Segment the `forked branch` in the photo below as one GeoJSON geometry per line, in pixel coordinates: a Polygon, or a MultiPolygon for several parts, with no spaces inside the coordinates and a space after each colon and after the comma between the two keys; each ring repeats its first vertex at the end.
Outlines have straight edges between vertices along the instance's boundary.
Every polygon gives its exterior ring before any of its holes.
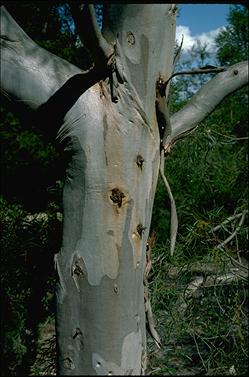
{"type": "Polygon", "coordinates": [[[114,47],[109,43],[106,40],[99,29],[96,18],[93,4],[88,4],[80,3],[72,1],[70,5],[71,7],[72,15],[74,19],[79,36],[84,46],[88,49],[92,56],[96,66],[103,65],[103,61],[104,62],[108,63],[114,52],[114,47]]]}

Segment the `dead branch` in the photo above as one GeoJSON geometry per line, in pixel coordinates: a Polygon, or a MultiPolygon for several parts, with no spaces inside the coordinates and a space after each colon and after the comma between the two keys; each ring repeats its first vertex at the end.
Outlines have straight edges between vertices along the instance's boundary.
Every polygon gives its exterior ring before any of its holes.
{"type": "MultiPolygon", "coordinates": [[[[218,249],[220,249],[222,248],[227,244],[236,236],[244,222],[245,217],[248,212],[248,210],[244,210],[242,213],[240,221],[238,226],[233,233],[217,246],[218,249]]],[[[223,224],[224,226],[224,223],[223,224]]]]}
{"type": "Polygon", "coordinates": [[[183,315],[188,306],[187,301],[191,299],[195,295],[198,290],[205,288],[209,288],[214,286],[232,284],[230,283],[238,282],[241,280],[248,280],[248,272],[245,271],[239,268],[231,268],[230,271],[223,274],[216,274],[205,277],[203,276],[198,276],[188,284],[184,292],[178,299],[176,303],[176,310],[183,315]]]}
{"type": "Polygon", "coordinates": [[[182,33],[182,38],[181,43],[176,52],[175,57],[174,55],[173,67],[172,71],[174,72],[176,65],[180,57],[181,52],[184,38],[184,36],[182,33]]]}
{"type": "Polygon", "coordinates": [[[214,232],[218,230],[233,220],[241,217],[245,211],[245,214],[248,213],[248,210],[246,210],[242,212],[229,217],[220,224],[210,229],[209,232],[214,232]]]}
{"type": "Polygon", "coordinates": [[[222,67],[215,67],[213,68],[200,68],[184,71],[176,72],[170,76],[168,80],[166,82],[166,86],[173,77],[180,75],[188,75],[203,74],[218,73],[222,72],[226,70],[226,68],[222,67]]]}
{"type": "Polygon", "coordinates": [[[220,285],[227,284],[234,282],[238,282],[240,280],[246,280],[248,279],[248,275],[247,272],[243,271],[242,270],[238,268],[235,268],[231,270],[231,271],[221,275],[218,275],[208,276],[205,281],[203,285],[203,287],[208,287],[220,285]]]}

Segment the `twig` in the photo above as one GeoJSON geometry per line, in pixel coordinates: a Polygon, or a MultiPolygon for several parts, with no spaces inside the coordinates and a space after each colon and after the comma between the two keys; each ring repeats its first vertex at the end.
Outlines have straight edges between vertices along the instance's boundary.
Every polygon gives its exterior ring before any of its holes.
{"type": "Polygon", "coordinates": [[[230,260],[231,260],[240,267],[245,269],[245,270],[249,271],[248,267],[241,263],[235,259],[224,250],[226,249],[221,250],[227,255],[230,260]]]}
{"type": "Polygon", "coordinates": [[[182,38],[180,46],[178,48],[174,57],[173,66],[173,70],[171,71],[174,71],[178,60],[179,60],[180,56],[180,55],[182,48],[184,37],[183,33],[182,35],[182,38]]]}
{"type": "Polygon", "coordinates": [[[243,215],[244,211],[246,213],[249,211],[247,210],[245,210],[242,212],[229,217],[220,224],[209,230],[209,232],[214,232],[221,228],[226,224],[230,222],[235,219],[239,218],[243,215]]]}
{"type": "Polygon", "coordinates": [[[206,370],[207,373],[207,368],[203,359],[200,352],[198,344],[195,337],[195,336],[194,332],[192,335],[195,343],[198,354],[201,360],[205,370],[206,370]]]}
{"type": "Polygon", "coordinates": [[[185,75],[200,74],[217,73],[218,73],[222,72],[226,70],[226,68],[222,67],[219,68],[217,67],[213,68],[206,68],[208,69],[203,68],[199,68],[186,71],[177,72],[171,75],[167,81],[165,83],[167,87],[167,85],[170,80],[172,80],[173,77],[180,75],[185,75]]]}
{"type": "Polygon", "coordinates": [[[234,238],[240,229],[243,224],[245,217],[245,216],[248,211],[249,210],[244,210],[242,213],[242,215],[238,226],[235,230],[230,236],[217,246],[218,249],[221,249],[222,248],[234,238]]]}
{"type": "Polygon", "coordinates": [[[176,208],[175,201],[173,196],[168,182],[164,173],[164,169],[165,151],[163,150],[161,151],[160,164],[160,168],[159,170],[165,186],[168,193],[170,199],[171,209],[171,217],[170,238],[170,255],[172,256],[174,252],[176,239],[178,226],[178,221],[176,208]]]}
{"type": "Polygon", "coordinates": [[[237,141],[238,140],[248,140],[249,138],[249,137],[240,137],[238,138],[222,134],[216,131],[212,130],[212,132],[220,136],[227,138],[231,140],[237,141]]]}

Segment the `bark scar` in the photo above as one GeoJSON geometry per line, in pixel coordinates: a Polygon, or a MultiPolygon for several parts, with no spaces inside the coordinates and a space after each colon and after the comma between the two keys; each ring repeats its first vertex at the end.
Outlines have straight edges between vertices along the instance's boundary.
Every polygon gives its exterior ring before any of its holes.
{"type": "Polygon", "coordinates": [[[123,198],[125,197],[124,193],[119,190],[118,188],[114,188],[112,191],[112,193],[110,197],[110,199],[114,202],[112,203],[118,204],[116,205],[120,208],[122,205],[123,198]]]}

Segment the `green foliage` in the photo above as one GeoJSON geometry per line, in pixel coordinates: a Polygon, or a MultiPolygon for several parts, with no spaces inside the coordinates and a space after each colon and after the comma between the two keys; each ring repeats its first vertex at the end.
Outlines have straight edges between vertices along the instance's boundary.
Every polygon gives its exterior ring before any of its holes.
{"type": "MultiPolygon", "coordinates": [[[[217,214],[217,218],[212,220],[218,222],[232,214],[235,210],[239,211],[246,208],[248,192],[247,185],[247,162],[246,158],[247,148],[247,139],[238,140],[235,126],[232,131],[222,122],[218,122],[224,109],[222,104],[208,119],[199,129],[182,141],[177,143],[173,149],[170,156],[166,160],[166,171],[177,206],[179,219],[179,234],[187,235],[189,229],[183,224],[187,224],[190,228],[198,218],[208,217],[206,211],[212,211],[216,208],[223,208],[217,214]]],[[[155,200],[154,212],[152,224],[158,231],[161,242],[167,242],[169,231],[169,200],[165,192],[164,185],[160,182],[155,200]]],[[[241,129],[245,129],[246,125],[241,125],[241,129]]],[[[233,107],[237,108],[236,102],[233,107]]]]}
{"type": "MultiPolygon", "coordinates": [[[[224,100],[208,118],[202,122],[194,132],[174,145],[170,154],[165,160],[165,172],[176,202],[179,224],[176,248],[173,256],[169,256],[170,214],[170,200],[160,179],[155,199],[152,223],[152,229],[157,232],[157,240],[152,252],[152,273],[149,280],[152,306],[157,322],[156,328],[163,342],[162,350],[157,350],[152,340],[148,338],[149,352],[149,371],[151,375],[246,375],[248,368],[248,186],[248,89],[242,89],[224,100]],[[191,282],[195,284],[192,294],[186,295],[191,282]],[[233,280],[225,281],[223,277],[232,272],[233,280]],[[203,282],[198,286],[198,279],[203,282]],[[229,242],[228,237],[234,235],[229,242]]],[[[217,38],[218,57],[222,65],[235,63],[246,58],[245,53],[247,46],[248,11],[241,6],[232,6],[229,18],[230,24],[217,38]]],[[[171,111],[175,112],[182,108],[189,97],[204,83],[186,75],[175,80],[171,92],[171,111]]],[[[190,69],[193,63],[192,58],[205,64],[203,50],[197,48],[194,55],[178,67],[178,71],[190,69]]]]}
{"type": "Polygon", "coordinates": [[[47,2],[17,1],[5,1],[4,4],[10,13],[27,34],[39,45],[58,56],[61,57],[83,69],[87,69],[91,64],[91,60],[87,51],[83,46],[79,46],[79,42],[75,30],[74,22],[71,14],[69,4],[64,2],[52,1],[47,2]]]}
{"type": "Polygon", "coordinates": [[[248,8],[242,5],[232,5],[230,11],[228,18],[229,25],[225,27],[225,29],[219,33],[216,39],[218,50],[217,57],[221,65],[230,65],[240,61],[248,59],[248,8]]]}
{"type": "Polygon", "coordinates": [[[37,325],[41,320],[54,313],[53,293],[54,289],[54,282],[53,253],[57,251],[60,244],[61,220],[58,216],[58,208],[55,204],[51,204],[43,216],[31,216],[20,205],[10,204],[0,197],[1,247],[1,312],[2,319],[1,334],[1,341],[2,375],[27,374],[36,352],[37,325]]]}
{"type": "MultiPolygon", "coordinates": [[[[170,111],[173,113],[177,111],[182,107],[186,100],[190,98],[196,91],[200,89],[203,84],[210,80],[213,74],[205,74],[201,75],[191,75],[193,76],[185,75],[177,76],[173,78],[170,89],[170,111]]],[[[212,63],[212,57],[207,48],[208,47],[206,44],[202,44],[198,39],[196,44],[192,46],[187,55],[180,59],[176,66],[175,72],[189,71],[193,69],[202,67],[212,63]]],[[[180,48],[176,45],[176,49],[180,48]]]]}
{"type": "MultiPolygon", "coordinates": [[[[55,199],[53,195],[48,196],[48,187],[54,186],[61,176],[61,168],[58,167],[60,155],[55,143],[49,142],[44,138],[34,124],[30,125],[25,123],[1,106],[0,111],[2,118],[0,129],[1,145],[1,159],[0,166],[2,177],[2,196],[11,201],[15,200],[24,205],[27,210],[33,211],[42,210],[46,207],[48,202],[55,199]],[[36,197],[35,202],[30,199],[36,197]]],[[[58,191],[57,196],[59,200],[60,195],[58,191]]]]}
{"type": "Polygon", "coordinates": [[[61,32],[61,23],[58,11],[57,10],[58,6],[64,2],[52,1],[47,2],[39,1],[34,2],[30,1],[2,1],[3,4],[8,10],[12,16],[16,21],[25,31],[33,40],[52,40],[56,38],[61,32]]]}
{"type": "MultiPolygon", "coordinates": [[[[155,346],[149,339],[150,370],[152,375],[230,375],[234,368],[236,375],[245,375],[247,370],[248,349],[247,345],[248,333],[248,298],[247,285],[244,281],[221,285],[215,284],[208,287],[203,286],[196,290],[192,297],[186,298],[185,294],[186,286],[201,273],[190,268],[195,264],[179,265],[173,271],[172,262],[167,256],[163,260],[156,256],[154,266],[154,277],[151,283],[152,306],[157,320],[157,329],[163,340],[162,350],[156,350],[155,346]]],[[[222,272],[227,261],[223,260],[216,260],[214,266],[222,272]]]]}

